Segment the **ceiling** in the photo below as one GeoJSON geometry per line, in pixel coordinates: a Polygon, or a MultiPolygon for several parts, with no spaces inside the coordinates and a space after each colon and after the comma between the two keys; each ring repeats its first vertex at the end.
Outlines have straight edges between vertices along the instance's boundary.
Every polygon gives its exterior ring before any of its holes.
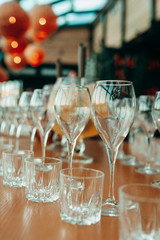
{"type": "MultiPolygon", "coordinates": [[[[27,12],[31,10],[36,4],[49,4],[51,5],[54,12],[58,17],[57,22],[59,26],[72,26],[87,25],[93,22],[95,19],[99,11],[107,4],[108,0],[18,0],[22,8],[27,12]]],[[[0,0],[0,5],[6,2],[9,2],[13,0],[0,0]]]]}

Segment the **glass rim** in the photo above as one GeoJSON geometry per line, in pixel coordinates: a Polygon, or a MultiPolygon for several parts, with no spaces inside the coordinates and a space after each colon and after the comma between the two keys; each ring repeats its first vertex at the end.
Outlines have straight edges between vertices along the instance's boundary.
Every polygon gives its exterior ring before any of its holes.
{"type": "Polygon", "coordinates": [[[7,149],[3,151],[4,154],[11,155],[21,155],[22,156],[26,154],[30,154],[34,155],[34,151],[30,150],[19,150],[11,149],[7,149]],[[25,153],[22,153],[23,152],[25,153]]]}
{"type": "Polygon", "coordinates": [[[62,164],[62,160],[58,158],[54,157],[45,157],[45,159],[48,159],[56,161],[54,162],[44,162],[43,159],[43,157],[33,157],[31,160],[30,158],[25,161],[32,164],[43,164],[47,165],[50,164],[59,165],[57,164],[62,164]],[[32,160],[36,160],[34,159],[38,159],[43,160],[40,162],[35,162],[32,160]]]}
{"type": "Polygon", "coordinates": [[[132,187],[140,187],[149,188],[160,192],[160,189],[149,184],[137,183],[134,183],[130,184],[126,184],[122,186],[119,187],[119,195],[123,195],[122,194],[124,195],[122,196],[129,197],[130,200],[136,200],[136,198],[138,202],[153,202],[157,203],[158,201],[160,204],[160,194],[159,195],[159,199],[157,196],[156,198],[151,196],[150,198],[150,195],[147,199],[144,195],[144,197],[142,196],[138,196],[128,193],[127,193],[123,190],[126,189],[129,187],[129,188],[132,187]]]}
{"type": "Polygon", "coordinates": [[[61,169],[60,174],[60,175],[64,175],[62,176],[72,179],[70,178],[75,179],[93,179],[104,178],[104,173],[100,170],[89,168],[79,167],[76,167],[72,168],[67,168],[61,169]],[[63,173],[66,171],[71,171],[73,170],[80,170],[87,171],[91,171],[95,173],[99,173],[99,175],[97,176],[89,176],[91,177],[87,176],[81,176],[77,177],[79,176],[74,176],[63,173]]]}
{"type": "Polygon", "coordinates": [[[63,84],[58,88],[60,89],[67,88],[65,89],[72,88],[77,89],[80,90],[78,89],[83,90],[87,90],[88,92],[89,88],[88,87],[81,85],[76,84],[72,83],[74,84],[63,84]]]}
{"type": "Polygon", "coordinates": [[[6,150],[10,150],[8,149],[7,148],[13,148],[15,146],[12,144],[8,144],[2,143],[4,144],[0,144],[0,149],[6,148],[6,149],[6,150]]]}
{"type": "Polygon", "coordinates": [[[103,84],[107,85],[122,86],[128,86],[133,85],[133,82],[132,81],[124,80],[100,80],[95,83],[98,85],[103,85],[103,84]]]}

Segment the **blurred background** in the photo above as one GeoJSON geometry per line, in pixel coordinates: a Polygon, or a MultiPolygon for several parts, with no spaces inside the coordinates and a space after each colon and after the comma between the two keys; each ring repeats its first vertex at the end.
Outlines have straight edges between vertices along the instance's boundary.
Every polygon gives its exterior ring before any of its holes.
{"type": "Polygon", "coordinates": [[[133,81],[137,97],[142,94],[154,94],[160,87],[160,8],[160,0],[57,0],[20,0],[14,1],[0,0],[0,91],[4,95],[14,86],[14,91],[20,91],[28,89],[42,88],[46,84],[54,84],[57,78],[56,61],[60,59],[62,66],[62,75],[67,76],[71,74],[76,75],[78,70],[77,65],[78,46],[81,43],[85,44],[87,50],[86,55],[85,76],[88,77],[102,79],[124,79],[133,81]]]}

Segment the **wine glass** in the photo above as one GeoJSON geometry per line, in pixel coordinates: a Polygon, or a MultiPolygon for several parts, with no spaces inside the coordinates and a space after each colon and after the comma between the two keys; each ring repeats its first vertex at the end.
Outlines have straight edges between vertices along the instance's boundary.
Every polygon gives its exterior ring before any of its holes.
{"type": "Polygon", "coordinates": [[[93,93],[92,100],[91,110],[95,126],[97,130],[105,145],[107,151],[109,162],[110,173],[110,177],[109,192],[108,199],[104,200],[102,206],[102,215],[111,216],[119,216],[119,208],[118,201],[115,200],[114,193],[114,176],[115,164],[119,146],[127,135],[134,119],[135,112],[136,106],[136,101],[134,89],[132,82],[128,81],[118,80],[106,80],[102,81],[98,81],[95,86],[93,93]]]}
{"type": "MultiPolygon", "coordinates": [[[[76,142],[76,145],[74,149],[73,158],[72,162],[77,162],[85,164],[91,163],[93,160],[93,158],[92,157],[87,155],[84,153],[85,149],[85,144],[84,139],[86,139],[90,137],[94,137],[98,135],[98,133],[94,125],[93,120],[91,115],[90,114],[90,118],[84,129],[78,138],[76,142]]],[[[92,97],[93,90],[96,80],[97,79],[85,77],[86,78],[79,78],[74,76],[70,77],[67,77],[59,78],[59,80],[55,87],[56,91],[62,85],[66,84],[67,85],[81,85],[88,88],[91,96],[92,97]]],[[[68,153],[67,149],[66,148],[66,139],[57,122],[56,122],[53,128],[54,132],[54,136],[56,132],[58,134],[63,137],[62,138],[61,143],[61,147],[56,149],[62,149],[61,159],[63,159],[63,161],[66,161],[66,156],[68,153]]],[[[53,140],[55,143],[55,144],[59,141],[55,141],[53,140]]]]}
{"type": "MultiPolygon", "coordinates": [[[[126,158],[125,159],[125,153],[124,156],[124,160],[121,161],[121,164],[131,166],[139,166],[144,165],[143,162],[140,161],[136,159],[137,158],[133,155],[132,154],[134,154],[134,150],[135,138],[136,134],[139,132],[140,128],[140,123],[137,116],[137,108],[136,110],[134,120],[129,132],[129,143],[131,147],[131,151],[131,155],[126,155],[126,156],[130,156],[126,158]]],[[[123,155],[122,158],[123,160],[123,155]]],[[[135,102],[137,103],[137,101],[135,102]]],[[[137,106],[137,104],[135,105],[137,106]]]]}
{"type": "Polygon", "coordinates": [[[10,127],[9,134],[11,138],[10,139],[11,141],[15,131],[16,141],[16,150],[20,149],[19,148],[19,140],[21,132],[22,126],[24,123],[23,119],[20,112],[19,101],[19,96],[17,96],[13,94],[12,94],[7,97],[7,112],[8,119],[10,123],[10,127]]]}
{"type": "Polygon", "coordinates": [[[3,97],[2,97],[1,101],[2,115],[2,120],[0,130],[2,136],[9,135],[8,129],[10,128],[10,120],[8,119],[8,115],[7,100],[7,96],[3,97]]]}
{"type": "Polygon", "coordinates": [[[21,95],[20,97],[19,104],[23,118],[24,118],[25,125],[29,127],[30,143],[30,150],[33,151],[33,148],[35,136],[37,128],[33,121],[30,107],[30,103],[33,93],[33,92],[28,91],[24,91],[21,95]]]}
{"type": "Polygon", "coordinates": [[[48,89],[35,89],[32,96],[30,103],[31,111],[34,123],[39,131],[41,140],[42,147],[42,151],[43,159],[45,159],[45,154],[47,142],[49,134],[53,127],[55,123],[54,110],[54,103],[48,105],[48,102],[50,94],[52,89],[50,88],[46,88],[48,89]]]}
{"type": "Polygon", "coordinates": [[[77,139],[85,127],[90,117],[90,102],[91,102],[88,88],[79,86],[80,85],[62,85],[59,89],[56,95],[55,102],[55,113],[57,121],[62,131],[66,137],[67,138],[68,154],[68,164],[71,169],[72,166],[72,162],[73,154],[77,139]]]}
{"type": "Polygon", "coordinates": [[[159,90],[156,94],[152,107],[152,116],[155,124],[158,129],[159,133],[160,131],[160,92],[159,90]]]}
{"type": "MultiPolygon", "coordinates": [[[[159,90],[156,94],[155,99],[152,106],[152,116],[155,124],[158,129],[159,133],[160,131],[160,92],[159,90]]],[[[160,187],[160,180],[156,180],[151,183],[152,185],[160,187]]]]}
{"type": "Polygon", "coordinates": [[[153,161],[152,159],[151,152],[151,139],[152,139],[154,135],[156,130],[156,126],[154,123],[152,115],[152,106],[155,98],[154,96],[146,95],[141,95],[138,100],[138,118],[140,122],[140,125],[145,135],[147,142],[147,150],[148,150],[144,167],[136,168],[136,172],[147,174],[155,174],[160,173],[160,170],[157,169],[152,167],[151,165],[153,161]]]}

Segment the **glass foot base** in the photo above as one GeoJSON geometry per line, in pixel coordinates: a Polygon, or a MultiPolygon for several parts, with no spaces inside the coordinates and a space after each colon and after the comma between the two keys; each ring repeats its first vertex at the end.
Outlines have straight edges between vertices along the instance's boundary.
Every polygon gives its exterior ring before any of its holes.
{"type": "Polygon", "coordinates": [[[109,200],[105,200],[104,202],[103,200],[102,206],[102,210],[101,215],[106,216],[111,216],[118,217],[119,215],[119,203],[116,201],[109,200]]]}
{"type": "Polygon", "coordinates": [[[139,173],[151,175],[154,174],[159,174],[160,173],[160,169],[158,169],[150,167],[143,167],[141,168],[136,168],[135,171],[139,173]]]}
{"type": "MultiPolygon", "coordinates": [[[[93,162],[93,158],[87,155],[78,153],[74,153],[73,155],[73,159],[72,162],[75,163],[79,163],[88,164],[93,162]]],[[[64,162],[68,162],[68,153],[64,152],[63,151],[60,157],[60,159],[64,162]]]]}
{"type": "Polygon", "coordinates": [[[126,155],[122,161],[121,160],[121,164],[131,166],[141,166],[145,164],[137,160],[136,159],[135,157],[130,155],[126,155]]]}
{"type": "Polygon", "coordinates": [[[131,166],[138,166],[145,165],[141,162],[136,160],[136,158],[134,156],[130,155],[123,154],[122,156],[122,154],[118,157],[117,158],[121,160],[121,164],[131,166]]]}
{"type": "Polygon", "coordinates": [[[151,184],[153,186],[160,188],[160,180],[155,180],[157,181],[152,181],[151,184]]]}

